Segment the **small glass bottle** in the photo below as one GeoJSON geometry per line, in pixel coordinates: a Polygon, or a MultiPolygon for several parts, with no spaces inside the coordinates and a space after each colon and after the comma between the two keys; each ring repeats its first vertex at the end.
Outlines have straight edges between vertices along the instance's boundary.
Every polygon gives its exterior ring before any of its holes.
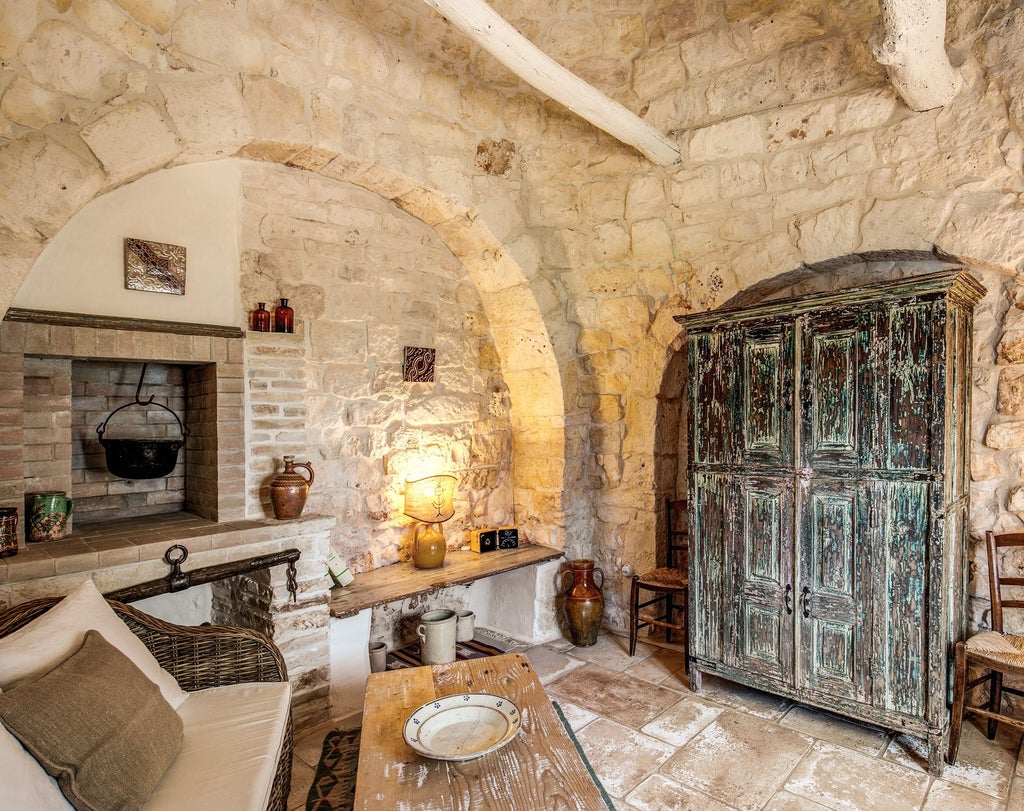
{"type": "Polygon", "coordinates": [[[252,330],[259,332],[270,332],[270,313],[266,309],[266,304],[263,302],[259,302],[256,310],[252,311],[252,330]]]}
{"type": "Polygon", "coordinates": [[[275,308],[274,315],[274,331],[281,333],[293,333],[293,328],[294,313],[292,308],[288,306],[288,299],[281,297],[279,306],[275,308]]]}

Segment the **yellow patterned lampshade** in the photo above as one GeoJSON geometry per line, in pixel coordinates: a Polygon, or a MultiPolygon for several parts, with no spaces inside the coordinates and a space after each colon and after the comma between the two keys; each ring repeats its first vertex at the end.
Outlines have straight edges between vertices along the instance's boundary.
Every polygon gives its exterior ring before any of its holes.
{"type": "Polygon", "coordinates": [[[453,498],[456,481],[456,476],[441,474],[406,482],[404,514],[412,518],[427,523],[438,523],[446,521],[454,515],[453,498]]]}

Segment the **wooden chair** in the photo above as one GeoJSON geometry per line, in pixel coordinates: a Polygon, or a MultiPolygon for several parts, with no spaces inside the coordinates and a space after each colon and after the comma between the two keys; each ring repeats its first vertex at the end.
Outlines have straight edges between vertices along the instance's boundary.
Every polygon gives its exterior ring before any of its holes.
{"type": "MultiPolygon", "coordinates": [[[[666,567],[657,568],[632,577],[631,587],[629,656],[635,655],[638,632],[640,628],[652,626],[666,629],[666,641],[671,642],[671,634],[673,630],[682,632],[684,641],[684,654],[688,648],[687,609],[688,575],[688,531],[686,523],[686,500],[666,499],[666,567]],[[659,605],[658,613],[652,615],[641,615],[641,610],[654,605],[659,605]],[[656,593],[654,597],[641,602],[640,590],[656,593]]],[[[688,672],[688,656],[685,664],[688,672]]]]}
{"type": "Polygon", "coordinates": [[[1024,548],[1024,533],[1003,534],[997,535],[989,531],[986,536],[988,556],[992,630],[979,632],[956,645],[951,728],[946,760],[950,764],[955,764],[960,740],[963,718],[971,714],[988,718],[987,737],[993,739],[1000,721],[1024,730],[1024,720],[1001,714],[1001,703],[1003,692],[1024,697],[1024,691],[1003,686],[1003,675],[1024,677],[1024,636],[1003,633],[1003,609],[1008,608],[1024,608],[1024,599],[1005,599],[1002,592],[1003,587],[1024,587],[1024,576],[1003,576],[999,571],[998,550],[1011,547],[1024,548]],[[989,695],[987,704],[983,706],[966,705],[966,696],[972,689],[984,683],[989,683],[989,695]],[[968,683],[968,670],[972,666],[988,671],[968,683]]]}

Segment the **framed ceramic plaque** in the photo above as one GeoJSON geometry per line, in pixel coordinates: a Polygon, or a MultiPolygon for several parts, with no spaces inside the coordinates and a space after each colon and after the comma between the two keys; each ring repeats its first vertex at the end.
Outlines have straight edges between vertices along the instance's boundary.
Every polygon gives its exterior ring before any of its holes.
{"type": "Polygon", "coordinates": [[[125,289],[181,295],[185,294],[186,252],[185,247],[133,238],[125,238],[125,289]]]}

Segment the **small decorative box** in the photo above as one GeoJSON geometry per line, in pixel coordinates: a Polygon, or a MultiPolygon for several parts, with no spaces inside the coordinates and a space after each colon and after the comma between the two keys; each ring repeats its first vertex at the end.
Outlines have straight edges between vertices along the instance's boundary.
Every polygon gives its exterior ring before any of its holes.
{"type": "Polygon", "coordinates": [[[481,553],[495,551],[497,547],[498,530],[494,529],[474,531],[471,536],[471,551],[481,553]]]}
{"type": "Polygon", "coordinates": [[[502,527],[497,530],[497,545],[498,549],[513,549],[518,548],[519,544],[518,533],[518,528],[514,526],[502,527]]]}

